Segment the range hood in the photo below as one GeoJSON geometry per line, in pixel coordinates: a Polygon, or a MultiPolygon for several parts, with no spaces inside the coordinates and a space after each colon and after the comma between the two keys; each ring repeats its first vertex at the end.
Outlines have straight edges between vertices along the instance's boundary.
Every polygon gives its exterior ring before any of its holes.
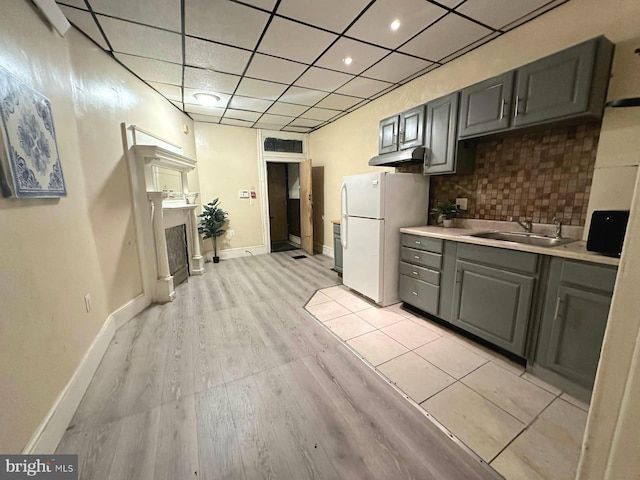
{"type": "Polygon", "coordinates": [[[418,148],[404,150],[400,151],[378,155],[371,158],[368,163],[371,166],[397,166],[409,163],[424,163],[426,151],[425,147],[416,147],[418,148]]]}

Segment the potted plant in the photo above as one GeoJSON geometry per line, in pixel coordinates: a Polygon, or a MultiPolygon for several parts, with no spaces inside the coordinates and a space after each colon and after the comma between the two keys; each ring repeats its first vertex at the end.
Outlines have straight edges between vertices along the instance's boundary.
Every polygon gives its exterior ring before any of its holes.
{"type": "Polygon", "coordinates": [[[198,228],[199,233],[203,235],[203,239],[212,239],[214,251],[213,262],[215,263],[219,263],[219,258],[217,252],[217,238],[223,235],[227,231],[223,228],[227,220],[228,213],[219,207],[219,198],[215,198],[213,201],[203,206],[204,212],[198,215],[201,219],[198,228]]]}
{"type": "Polygon", "coordinates": [[[438,215],[438,221],[442,221],[444,227],[451,227],[453,223],[453,220],[460,212],[457,205],[453,203],[448,200],[438,200],[436,205],[431,211],[432,214],[438,215]]]}

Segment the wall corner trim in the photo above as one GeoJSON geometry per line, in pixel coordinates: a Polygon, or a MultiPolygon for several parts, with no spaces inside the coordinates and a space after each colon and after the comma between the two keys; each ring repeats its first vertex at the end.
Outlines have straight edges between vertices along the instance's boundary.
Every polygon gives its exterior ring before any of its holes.
{"type": "Polygon", "coordinates": [[[109,315],[70,379],[49,410],[23,450],[22,454],[50,454],[54,453],[80,403],[117,329],[129,321],[148,306],[150,302],[142,293],[109,315]]]}

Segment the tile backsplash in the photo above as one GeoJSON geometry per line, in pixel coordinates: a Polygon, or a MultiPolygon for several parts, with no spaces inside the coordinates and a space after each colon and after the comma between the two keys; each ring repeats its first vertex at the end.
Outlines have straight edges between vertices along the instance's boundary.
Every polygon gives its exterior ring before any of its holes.
{"type": "Polygon", "coordinates": [[[430,200],[432,205],[438,200],[448,199],[454,201],[457,196],[469,198],[469,209],[461,215],[466,218],[492,220],[506,220],[509,216],[530,218],[535,223],[552,223],[553,217],[558,217],[567,225],[584,226],[594,169],[600,126],[600,121],[574,126],[557,128],[515,136],[507,136],[498,138],[482,139],[477,142],[475,172],[470,175],[444,175],[431,177],[430,200]]]}

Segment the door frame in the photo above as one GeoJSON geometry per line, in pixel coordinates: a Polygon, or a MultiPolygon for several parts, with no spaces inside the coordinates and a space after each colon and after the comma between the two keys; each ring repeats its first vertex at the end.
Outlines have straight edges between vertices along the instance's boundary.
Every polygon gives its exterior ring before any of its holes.
{"type": "Polygon", "coordinates": [[[259,193],[261,200],[261,213],[263,242],[266,248],[267,253],[271,253],[271,240],[269,218],[268,193],[267,170],[267,162],[280,163],[301,163],[309,159],[309,138],[308,134],[304,134],[292,132],[274,131],[258,129],[258,159],[259,193]],[[263,147],[265,137],[275,137],[283,139],[303,140],[303,154],[291,153],[265,152],[263,147]]]}

